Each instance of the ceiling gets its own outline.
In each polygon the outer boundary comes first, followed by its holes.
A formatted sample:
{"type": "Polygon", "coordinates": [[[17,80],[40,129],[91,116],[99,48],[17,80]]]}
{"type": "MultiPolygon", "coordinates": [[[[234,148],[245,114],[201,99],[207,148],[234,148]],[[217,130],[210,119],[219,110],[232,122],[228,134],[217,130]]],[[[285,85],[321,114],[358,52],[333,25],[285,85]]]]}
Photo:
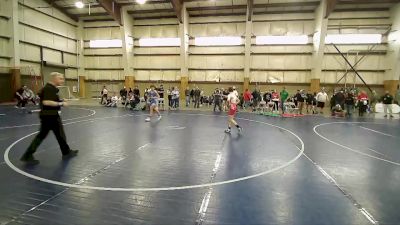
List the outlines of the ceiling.
{"type": "MultiPolygon", "coordinates": [[[[230,15],[246,15],[247,5],[247,1],[253,1],[253,15],[268,14],[301,13],[312,13],[318,6],[321,0],[184,0],[190,17],[196,17],[230,15]]],[[[113,0],[120,6],[127,7],[129,14],[135,19],[177,18],[170,0],[148,0],[145,4],[141,5],[134,0],[113,0]]],[[[82,18],[86,20],[106,20],[111,18],[108,14],[96,0],[83,0],[86,6],[82,9],[76,8],[74,4],[77,0],[47,0],[52,6],[59,9],[74,19],[82,18]]],[[[334,12],[374,11],[387,11],[395,4],[400,2],[400,0],[337,0],[334,12]]]]}

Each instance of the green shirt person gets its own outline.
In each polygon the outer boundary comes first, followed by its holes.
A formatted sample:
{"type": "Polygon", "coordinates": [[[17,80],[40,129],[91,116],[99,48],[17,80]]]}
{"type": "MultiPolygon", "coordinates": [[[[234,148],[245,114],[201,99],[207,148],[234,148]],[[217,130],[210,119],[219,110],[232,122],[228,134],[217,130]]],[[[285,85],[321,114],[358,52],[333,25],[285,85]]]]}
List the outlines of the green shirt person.
{"type": "Polygon", "coordinates": [[[280,93],[281,100],[282,104],[288,99],[289,93],[287,92],[285,86],[282,91],[280,93]]]}

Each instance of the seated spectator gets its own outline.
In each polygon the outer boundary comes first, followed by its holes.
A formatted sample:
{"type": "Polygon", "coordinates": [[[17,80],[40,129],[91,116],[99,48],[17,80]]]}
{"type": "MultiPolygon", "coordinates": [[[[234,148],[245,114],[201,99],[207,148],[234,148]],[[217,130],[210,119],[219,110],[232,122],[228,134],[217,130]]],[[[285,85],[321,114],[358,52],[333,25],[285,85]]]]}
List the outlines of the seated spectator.
{"type": "Polygon", "coordinates": [[[105,106],[110,107],[117,107],[117,103],[119,99],[115,94],[111,97],[111,98],[107,100],[107,105],[105,106]]]}
{"type": "Polygon", "coordinates": [[[337,117],[344,117],[345,115],[344,111],[341,106],[342,105],[338,104],[332,108],[332,116],[337,117]]]}

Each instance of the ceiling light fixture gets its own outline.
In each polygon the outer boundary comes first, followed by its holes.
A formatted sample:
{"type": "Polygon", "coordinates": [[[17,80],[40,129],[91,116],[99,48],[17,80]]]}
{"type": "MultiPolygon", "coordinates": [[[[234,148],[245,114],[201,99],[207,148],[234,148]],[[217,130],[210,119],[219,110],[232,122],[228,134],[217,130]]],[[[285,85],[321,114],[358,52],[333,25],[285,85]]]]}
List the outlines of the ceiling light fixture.
{"type": "Polygon", "coordinates": [[[141,5],[146,3],[147,0],[136,0],[138,4],[142,4],[141,5]]]}
{"type": "Polygon", "coordinates": [[[77,1],[76,3],[75,1],[75,6],[78,8],[83,8],[84,7],[84,3],[81,1],[77,1]]]}

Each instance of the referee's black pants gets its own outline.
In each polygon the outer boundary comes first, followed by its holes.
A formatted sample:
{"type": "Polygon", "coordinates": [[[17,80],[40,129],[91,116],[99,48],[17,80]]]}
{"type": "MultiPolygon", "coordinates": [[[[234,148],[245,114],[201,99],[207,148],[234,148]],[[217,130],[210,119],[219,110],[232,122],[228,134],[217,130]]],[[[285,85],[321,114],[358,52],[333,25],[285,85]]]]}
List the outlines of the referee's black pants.
{"type": "Polygon", "coordinates": [[[29,157],[33,155],[36,151],[39,146],[46,137],[48,135],[49,131],[53,131],[54,134],[60,146],[62,154],[65,155],[69,153],[70,152],[70,148],[67,143],[62,123],[60,116],[56,115],[58,116],[42,116],[40,117],[41,121],[41,124],[39,133],[34,139],[26,151],[24,155],[24,157],[29,157]]]}

